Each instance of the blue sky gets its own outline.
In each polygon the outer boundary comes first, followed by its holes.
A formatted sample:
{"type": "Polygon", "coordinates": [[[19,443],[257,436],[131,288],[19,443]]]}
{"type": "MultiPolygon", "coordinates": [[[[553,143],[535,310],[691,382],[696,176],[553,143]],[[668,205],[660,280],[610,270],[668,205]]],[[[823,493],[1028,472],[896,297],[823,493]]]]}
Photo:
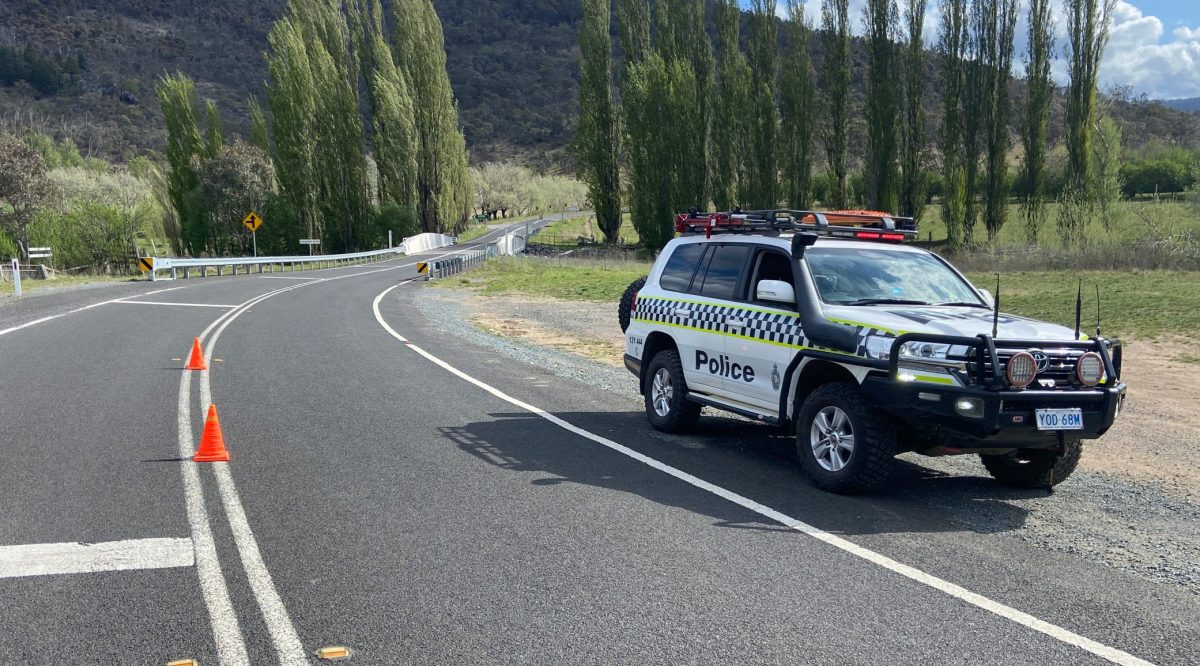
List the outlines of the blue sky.
{"type": "MultiPolygon", "coordinates": [[[[1200,97],[1200,0],[1118,0],[1114,13],[1110,41],[1100,70],[1100,85],[1102,89],[1128,85],[1135,94],[1145,94],[1152,98],[1200,97]]],[[[936,34],[939,0],[929,0],[925,33],[927,43],[931,44],[936,34]]],[[[861,34],[863,0],[850,0],[850,11],[854,33],[861,34]]],[[[1065,37],[1065,18],[1062,12],[1062,0],[1053,0],[1056,6],[1059,52],[1065,37]]],[[[1021,76],[1025,26],[1023,20],[1018,32],[1015,73],[1021,76]]],[[[805,0],[807,15],[815,22],[819,20],[820,0],[805,0]]],[[[1063,84],[1066,80],[1066,66],[1061,60],[1054,68],[1056,78],[1063,84]]],[[[786,0],[777,0],[779,15],[786,14],[786,0]]],[[[1028,0],[1021,0],[1023,18],[1028,0]]],[[[740,0],[743,7],[749,7],[749,0],[740,0]]]]}

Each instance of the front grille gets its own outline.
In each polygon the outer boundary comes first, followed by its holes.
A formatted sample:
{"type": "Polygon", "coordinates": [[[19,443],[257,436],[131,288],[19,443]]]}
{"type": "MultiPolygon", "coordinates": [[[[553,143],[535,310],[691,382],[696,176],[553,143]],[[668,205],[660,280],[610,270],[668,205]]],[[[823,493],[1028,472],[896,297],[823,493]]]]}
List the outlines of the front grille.
{"type": "MultiPolygon", "coordinates": [[[[997,353],[1000,363],[999,376],[1002,382],[1007,383],[1004,372],[1009,359],[1020,351],[1026,351],[1038,358],[1039,351],[1047,357],[1045,363],[1039,363],[1039,369],[1033,383],[1028,388],[1032,390],[1072,390],[1080,388],[1075,377],[1075,369],[1078,358],[1087,352],[1081,349],[1047,348],[1048,349],[1028,348],[1021,349],[997,347],[997,353]]],[[[979,357],[974,347],[965,354],[949,356],[949,360],[964,362],[971,382],[978,385],[980,376],[979,357]]],[[[983,362],[983,377],[992,377],[992,365],[989,358],[983,362]]]]}

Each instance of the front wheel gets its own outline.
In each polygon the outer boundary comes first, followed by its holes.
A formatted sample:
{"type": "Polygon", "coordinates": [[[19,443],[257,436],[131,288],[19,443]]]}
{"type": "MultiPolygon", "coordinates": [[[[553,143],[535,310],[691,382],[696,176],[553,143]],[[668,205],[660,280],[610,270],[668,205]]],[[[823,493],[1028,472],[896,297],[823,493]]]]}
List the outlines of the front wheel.
{"type": "Polygon", "coordinates": [[[677,352],[672,349],[656,353],[647,369],[646,382],[644,393],[646,413],[651,424],[658,430],[671,433],[684,432],[695,425],[700,415],[701,405],[686,399],[687,390],[681,361],[677,352]]]}
{"type": "Polygon", "coordinates": [[[981,461],[991,476],[1002,484],[1020,488],[1049,489],[1066,480],[1076,468],[1082,452],[1082,442],[1078,440],[1068,440],[1058,449],[1023,449],[1002,455],[980,455],[981,461]]]}
{"type": "Polygon", "coordinates": [[[885,483],[891,474],[897,449],[897,438],[895,428],[891,421],[873,411],[856,386],[850,383],[834,383],[819,387],[810,394],[801,407],[796,423],[797,453],[803,469],[817,487],[827,491],[844,494],[855,494],[877,489],[885,483]]]}

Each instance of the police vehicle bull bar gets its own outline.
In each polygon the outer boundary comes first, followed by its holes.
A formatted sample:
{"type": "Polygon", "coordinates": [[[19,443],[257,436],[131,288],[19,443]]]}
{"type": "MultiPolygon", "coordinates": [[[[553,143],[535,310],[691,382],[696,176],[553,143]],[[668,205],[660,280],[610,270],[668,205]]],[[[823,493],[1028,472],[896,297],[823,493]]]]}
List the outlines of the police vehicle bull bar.
{"type": "Polygon", "coordinates": [[[888,363],[889,378],[898,379],[900,362],[949,366],[959,365],[959,362],[900,356],[901,349],[908,343],[925,343],[967,347],[972,350],[975,357],[974,379],[977,386],[1007,391],[1005,371],[1001,363],[997,343],[1006,349],[1011,348],[1026,350],[1065,349],[1078,349],[1098,354],[1102,361],[1106,376],[1112,382],[1119,378],[1120,347],[1116,347],[1116,362],[1109,352],[1107,339],[1101,338],[1078,341],[1057,341],[1006,339],[998,340],[987,334],[980,334],[974,337],[916,333],[906,333],[895,338],[892,343],[888,363]]]}

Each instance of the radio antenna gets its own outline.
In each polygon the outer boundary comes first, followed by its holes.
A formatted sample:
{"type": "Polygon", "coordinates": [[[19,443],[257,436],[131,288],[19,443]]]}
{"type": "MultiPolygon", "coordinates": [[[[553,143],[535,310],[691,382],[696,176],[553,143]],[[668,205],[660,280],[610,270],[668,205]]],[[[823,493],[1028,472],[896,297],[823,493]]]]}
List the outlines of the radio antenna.
{"type": "Polygon", "coordinates": [[[998,321],[1000,309],[1000,273],[996,272],[996,284],[994,301],[993,325],[992,334],[993,340],[998,336],[998,321]]]}
{"type": "Polygon", "coordinates": [[[1077,290],[1077,298],[1075,308],[1075,340],[1079,340],[1081,332],[1081,311],[1082,307],[1081,292],[1082,287],[1081,286],[1082,280],[1079,279],[1077,290]]]}
{"type": "Polygon", "coordinates": [[[1101,315],[1100,292],[1098,282],[1095,286],[1096,290],[1096,337],[1101,338],[1101,315]]]}

